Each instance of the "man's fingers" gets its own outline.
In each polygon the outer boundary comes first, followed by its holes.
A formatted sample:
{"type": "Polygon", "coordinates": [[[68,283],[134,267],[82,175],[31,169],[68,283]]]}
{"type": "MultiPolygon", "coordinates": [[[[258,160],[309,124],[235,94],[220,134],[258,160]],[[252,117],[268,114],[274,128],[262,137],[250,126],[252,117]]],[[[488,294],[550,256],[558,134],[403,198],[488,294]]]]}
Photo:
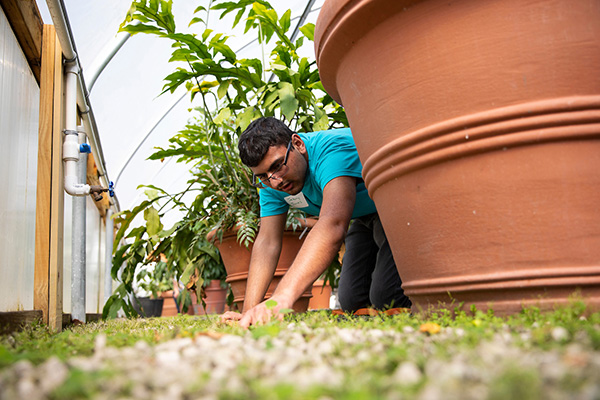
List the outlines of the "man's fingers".
{"type": "Polygon", "coordinates": [[[237,312],[229,311],[228,311],[221,315],[220,320],[222,322],[231,322],[240,320],[242,318],[242,314],[237,312]]]}
{"type": "Polygon", "coordinates": [[[265,324],[271,320],[272,316],[272,311],[264,306],[265,305],[260,304],[249,311],[245,313],[240,321],[240,326],[244,328],[244,329],[248,329],[250,325],[254,325],[265,324]]]}
{"type": "Polygon", "coordinates": [[[243,329],[248,329],[252,322],[252,318],[250,314],[251,313],[247,313],[240,319],[239,324],[243,329]]]}

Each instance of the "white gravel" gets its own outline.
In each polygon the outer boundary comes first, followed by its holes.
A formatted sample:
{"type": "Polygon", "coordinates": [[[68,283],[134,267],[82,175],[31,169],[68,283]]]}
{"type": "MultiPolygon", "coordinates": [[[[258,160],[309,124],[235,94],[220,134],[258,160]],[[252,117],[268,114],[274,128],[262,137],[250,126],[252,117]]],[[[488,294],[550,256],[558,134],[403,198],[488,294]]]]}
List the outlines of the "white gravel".
{"type": "MultiPolygon", "coordinates": [[[[63,362],[53,357],[37,367],[24,360],[0,371],[0,399],[30,399],[67,398],[63,389],[72,378],[75,371],[80,371],[89,382],[89,396],[98,399],[132,398],[137,399],[218,399],[226,395],[230,398],[262,398],[286,385],[293,387],[299,398],[344,398],[360,392],[363,398],[466,399],[524,398],[557,399],[600,399],[600,353],[590,349],[588,336],[583,332],[574,342],[561,346],[550,346],[545,350],[528,345],[532,333],[511,334],[508,330],[496,333],[491,338],[469,347],[461,339],[466,333],[460,328],[444,328],[438,334],[427,334],[408,327],[397,331],[372,329],[328,328],[311,329],[300,323],[287,325],[275,337],[267,334],[257,338],[249,331],[243,336],[214,334],[171,340],[152,347],[142,341],[134,346],[118,349],[106,345],[106,336],[96,336],[94,356],[73,358],[63,362]]],[[[557,327],[551,330],[552,340],[562,343],[571,339],[565,328],[557,327]]],[[[281,394],[273,398],[287,398],[281,394]]]]}

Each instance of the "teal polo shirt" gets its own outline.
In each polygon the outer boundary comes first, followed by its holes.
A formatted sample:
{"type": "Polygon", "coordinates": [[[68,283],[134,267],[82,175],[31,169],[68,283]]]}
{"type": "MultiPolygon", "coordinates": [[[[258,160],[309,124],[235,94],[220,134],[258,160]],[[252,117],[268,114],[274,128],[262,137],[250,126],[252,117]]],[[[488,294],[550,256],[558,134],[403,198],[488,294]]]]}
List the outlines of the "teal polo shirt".
{"type": "Polygon", "coordinates": [[[375,205],[369,196],[366,187],[362,181],[362,167],[351,132],[348,128],[307,133],[298,133],[305,144],[308,156],[308,169],[303,189],[298,195],[292,196],[286,193],[267,187],[260,189],[259,195],[260,199],[260,216],[265,217],[286,213],[291,206],[300,209],[309,215],[319,216],[323,199],[323,189],[332,179],[342,176],[361,178],[360,182],[356,188],[357,193],[352,218],[359,217],[377,212],[375,205]]]}

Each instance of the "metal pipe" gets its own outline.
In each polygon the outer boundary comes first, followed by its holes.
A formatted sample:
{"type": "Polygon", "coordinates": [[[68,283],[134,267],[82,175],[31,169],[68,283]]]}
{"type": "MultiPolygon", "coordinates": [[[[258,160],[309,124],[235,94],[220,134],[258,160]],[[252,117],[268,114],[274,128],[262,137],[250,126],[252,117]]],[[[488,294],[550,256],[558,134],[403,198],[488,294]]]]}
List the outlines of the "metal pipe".
{"type": "Polygon", "coordinates": [[[65,191],[73,196],[84,196],[90,193],[90,186],[86,184],[82,184],[78,176],[78,163],[80,159],[80,141],[77,128],[77,108],[76,104],[77,92],[77,79],[78,69],[76,63],[70,62],[65,65],[65,138],[63,142],[64,182],[65,191]]]}
{"type": "Polygon", "coordinates": [[[114,223],[112,218],[113,212],[109,209],[106,214],[106,228],[105,261],[104,289],[104,304],[112,294],[112,282],[113,280],[111,275],[112,265],[112,258],[114,235],[114,223]]]}
{"type": "MultiPolygon", "coordinates": [[[[113,40],[112,40],[103,47],[89,67],[87,77],[88,86],[88,91],[91,92],[98,77],[116,54],[130,37],[130,33],[126,32],[119,32],[113,40]]],[[[130,23],[130,25],[136,25],[140,24],[140,21],[136,20],[130,23]]]]}
{"type": "MultiPolygon", "coordinates": [[[[312,11],[312,7],[314,4],[315,0],[308,0],[308,1],[305,8],[303,12],[299,18],[298,22],[295,27],[290,37],[290,41],[293,42],[298,34],[300,29],[308,16],[312,11]]],[[[270,76],[268,80],[269,83],[272,82],[275,76],[275,75],[274,71],[270,76]]]]}
{"type": "Polygon", "coordinates": [[[130,155],[124,164],[119,171],[116,178],[114,182],[116,186],[123,172],[127,167],[137,152],[158,126],[164,119],[179,103],[182,100],[187,96],[188,92],[187,91],[180,96],[168,109],[154,124],[130,155]]]}
{"type": "MultiPolygon", "coordinates": [[[[72,240],[71,269],[71,314],[72,320],[78,320],[85,324],[86,320],[86,207],[87,197],[83,196],[73,197],[72,204],[72,240]]],[[[87,172],[87,152],[80,152],[77,163],[77,178],[85,181],[87,172]]],[[[83,127],[79,127],[79,144],[85,143],[86,134],[83,132],[83,127]]]]}

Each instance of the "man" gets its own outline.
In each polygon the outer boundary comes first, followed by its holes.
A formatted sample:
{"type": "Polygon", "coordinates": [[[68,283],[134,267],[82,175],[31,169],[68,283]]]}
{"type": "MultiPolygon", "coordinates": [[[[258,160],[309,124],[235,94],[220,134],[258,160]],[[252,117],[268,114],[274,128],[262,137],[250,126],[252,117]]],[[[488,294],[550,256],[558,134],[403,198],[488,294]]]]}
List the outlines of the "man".
{"type": "Polygon", "coordinates": [[[261,223],[253,248],[245,299],[242,314],[229,312],[222,317],[226,320],[240,320],[240,325],[246,328],[250,325],[269,321],[281,309],[290,308],[301,295],[326,269],[337,255],[344,240],[346,245],[339,285],[338,296],[342,309],[352,311],[365,307],[410,307],[410,300],[404,295],[397,270],[374,204],[369,197],[361,176],[362,168],[350,130],[342,129],[309,133],[293,133],[282,121],[269,117],[253,121],[240,137],[238,145],[242,162],[251,169],[260,192],[261,223]],[[275,271],[280,252],[287,212],[290,206],[319,217],[290,268],[280,282],[271,298],[277,305],[269,307],[262,300],[275,271]]]}

